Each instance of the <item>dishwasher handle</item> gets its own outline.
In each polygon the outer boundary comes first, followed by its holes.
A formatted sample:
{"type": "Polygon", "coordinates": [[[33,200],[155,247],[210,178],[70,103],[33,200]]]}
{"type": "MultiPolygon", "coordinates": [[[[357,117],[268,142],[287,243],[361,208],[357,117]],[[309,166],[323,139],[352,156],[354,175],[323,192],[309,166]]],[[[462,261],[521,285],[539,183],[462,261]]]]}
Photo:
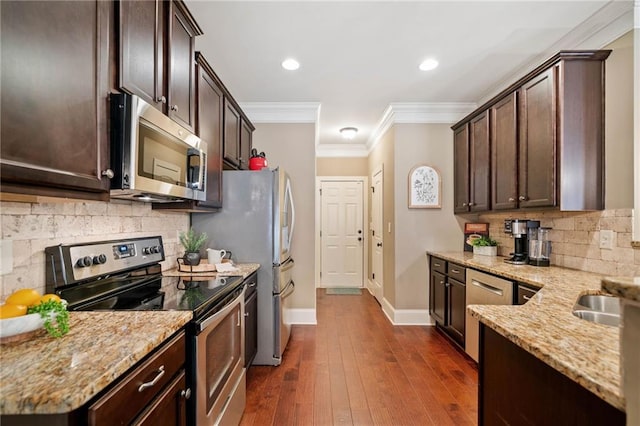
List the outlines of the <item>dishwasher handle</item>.
{"type": "Polygon", "coordinates": [[[504,293],[502,289],[497,288],[484,283],[479,282],[475,280],[472,280],[472,285],[477,287],[483,290],[488,291],[498,296],[502,297],[504,293]]]}

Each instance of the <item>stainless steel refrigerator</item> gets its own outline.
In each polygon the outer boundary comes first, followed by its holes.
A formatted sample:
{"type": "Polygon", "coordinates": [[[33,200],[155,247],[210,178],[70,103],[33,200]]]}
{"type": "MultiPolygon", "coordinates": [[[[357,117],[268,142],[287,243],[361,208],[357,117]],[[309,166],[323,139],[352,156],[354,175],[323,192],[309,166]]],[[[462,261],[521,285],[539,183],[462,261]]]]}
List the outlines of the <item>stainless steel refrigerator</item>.
{"type": "Polygon", "coordinates": [[[295,285],[291,275],[294,264],[290,251],[295,221],[295,212],[290,178],[282,169],[254,171],[223,171],[223,206],[220,212],[209,214],[191,214],[192,227],[198,232],[206,232],[209,238],[208,247],[230,251],[236,263],[261,263],[258,273],[258,349],[253,364],[260,365],[280,365],[290,335],[291,325],[289,320],[290,302],[295,285]]]}

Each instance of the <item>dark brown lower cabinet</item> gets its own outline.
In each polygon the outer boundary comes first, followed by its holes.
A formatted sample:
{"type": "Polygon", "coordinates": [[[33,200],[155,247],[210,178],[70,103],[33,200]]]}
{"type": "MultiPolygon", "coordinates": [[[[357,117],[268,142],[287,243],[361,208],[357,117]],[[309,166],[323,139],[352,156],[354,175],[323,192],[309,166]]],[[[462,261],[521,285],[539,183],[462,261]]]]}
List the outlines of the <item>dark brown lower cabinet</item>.
{"type": "Polygon", "coordinates": [[[466,292],[466,285],[463,283],[453,279],[449,278],[447,283],[447,287],[449,302],[447,329],[452,338],[460,345],[464,347],[465,331],[466,292]]]}
{"type": "Polygon", "coordinates": [[[594,394],[481,323],[480,332],[480,342],[478,424],[490,426],[497,425],[625,425],[626,414],[604,401],[594,394]]]}
{"type": "Polygon", "coordinates": [[[446,280],[445,276],[436,271],[432,270],[431,274],[430,297],[430,313],[436,322],[444,325],[445,323],[446,307],[447,303],[446,284],[446,280]]]}

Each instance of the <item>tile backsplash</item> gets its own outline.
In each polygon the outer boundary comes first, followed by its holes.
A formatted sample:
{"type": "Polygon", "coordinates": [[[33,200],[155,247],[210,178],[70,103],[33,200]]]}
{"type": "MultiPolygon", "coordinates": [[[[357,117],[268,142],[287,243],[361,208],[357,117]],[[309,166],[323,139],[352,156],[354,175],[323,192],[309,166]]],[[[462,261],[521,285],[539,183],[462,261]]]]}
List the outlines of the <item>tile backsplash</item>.
{"type": "Polygon", "coordinates": [[[490,236],[499,242],[499,255],[508,256],[513,250],[513,238],[503,232],[505,219],[519,219],[540,220],[540,226],[552,228],[550,235],[552,245],[551,264],[564,267],[592,272],[605,275],[628,276],[640,276],[640,251],[631,247],[633,213],[633,209],[622,209],[590,212],[566,212],[552,211],[519,213],[492,213],[479,216],[479,221],[490,223],[490,236]],[[612,250],[600,248],[600,234],[602,230],[613,230],[613,246],[612,250]]]}
{"type": "Polygon", "coordinates": [[[187,230],[189,226],[189,213],[172,213],[153,211],[150,204],[124,201],[98,202],[35,203],[0,202],[1,222],[2,257],[0,261],[4,263],[0,268],[4,272],[0,277],[0,301],[16,289],[28,287],[34,288],[41,292],[45,290],[45,263],[44,248],[52,245],[158,235],[162,236],[166,259],[162,265],[163,270],[170,269],[176,265],[176,259],[181,249],[177,237],[178,233],[187,230]]]}

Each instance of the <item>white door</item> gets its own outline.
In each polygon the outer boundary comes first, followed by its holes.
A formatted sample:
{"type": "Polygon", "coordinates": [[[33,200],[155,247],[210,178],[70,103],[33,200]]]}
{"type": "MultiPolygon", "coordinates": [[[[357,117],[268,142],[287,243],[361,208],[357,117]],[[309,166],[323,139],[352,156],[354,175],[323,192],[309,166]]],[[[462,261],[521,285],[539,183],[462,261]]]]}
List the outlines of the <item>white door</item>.
{"type": "Polygon", "coordinates": [[[364,233],[363,224],[363,183],[359,181],[321,181],[321,274],[320,278],[322,287],[363,287],[363,278],[364,233]]]}
{"type": "Polygon", "coordinates": [[[383,294],[383,216],[382,212],[383,206],[383,172],[381,168],[374,175],[372,179],[372,204],[371,209],[372,227],[371,232],[372,250],[371,252],[373,293],[380,304],[382,304],[383,294]]]}

